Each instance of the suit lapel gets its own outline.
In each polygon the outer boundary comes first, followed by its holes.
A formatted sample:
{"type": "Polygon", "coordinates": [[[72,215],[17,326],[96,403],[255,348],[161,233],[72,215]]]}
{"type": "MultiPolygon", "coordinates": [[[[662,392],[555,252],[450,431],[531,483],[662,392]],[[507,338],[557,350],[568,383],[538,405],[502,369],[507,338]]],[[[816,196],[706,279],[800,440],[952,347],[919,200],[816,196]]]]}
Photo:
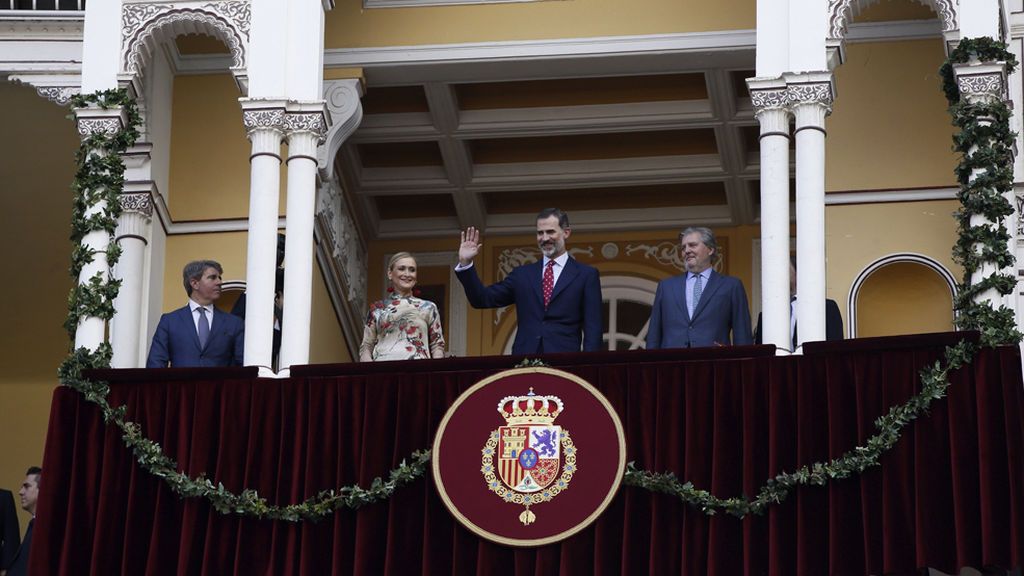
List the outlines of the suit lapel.
{"type": "Polygon", "coordinates": [[[190,341],[192,342],[196,350],[202,351],[198,338],[196,324],[193,318],[193,314],[189,304],[180,309],[179,320],[182,324],[181,328],[188,331],[191,335],[190,341]]]}
{"type": "Polygon", "coordinates": [[[529,281],[532,286],[532,291],[535,295],[542,309],[543,307],[542,274],[543,274],[543,255],[540,260],[534,264],[529,265],[529,281]]]}
{"type": "Polygon", "coordinates": [[[721,284],[721,277],[713,270],[711,270],[707,284],[703,289],[700,300],[695,310],[692,318],[696,318],[704,309],[707,303],[719,288],[721,284]]]}
{"type": "Polygon", "coordinates": [[[682,319],[685,324],[689,326],[690,320],[689,311],[686,304],[686,288],[687,274],[680,276],[675,276],[681,281],[670,284],[670,300],[674,303],[677,308],[677,316],[682,319]]]}
{"type": "Polygon", "coordinates": [[[555,285],[552,295],[552,302],[564,289],[579,273],[579,267],[572,257],[567,258],[565,267],[561,272],[555,285]]]}

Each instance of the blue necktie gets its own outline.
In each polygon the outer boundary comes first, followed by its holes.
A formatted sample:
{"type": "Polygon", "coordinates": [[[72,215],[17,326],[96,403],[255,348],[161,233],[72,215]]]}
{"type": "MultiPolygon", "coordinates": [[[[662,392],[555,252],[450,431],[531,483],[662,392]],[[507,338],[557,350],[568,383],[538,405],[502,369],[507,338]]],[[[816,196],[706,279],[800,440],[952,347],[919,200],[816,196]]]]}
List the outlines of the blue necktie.
{"type": "Polygon", "coordinates": [[[198,336],[201,349],[205,348],[208,339],[210,334],[210,328],[209,323],[206,318],[205,307],[197,308],[199,313],[198,332],[198,336]]]}
{"type": "Polygon", "coordinates": [[[702,276],[700,274],[696,275],[692,293],[691,319],[696,312],[701,296],[703,287],[702,284],[702,276]]]}

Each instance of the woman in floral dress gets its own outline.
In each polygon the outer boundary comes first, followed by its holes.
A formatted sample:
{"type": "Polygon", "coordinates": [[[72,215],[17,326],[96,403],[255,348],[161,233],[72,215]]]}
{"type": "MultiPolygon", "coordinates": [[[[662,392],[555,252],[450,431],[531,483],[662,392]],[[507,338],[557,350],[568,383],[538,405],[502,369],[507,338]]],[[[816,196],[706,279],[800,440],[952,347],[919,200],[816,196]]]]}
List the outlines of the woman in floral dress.
{"type": "Polygon", "coordinates": [[[370,307],[360,348],[360,361],[400,360],[444,357],[445,346],[438,308],[434,303],[417,297],[414,293],[417,277],[416,260],[407,252],[399,252],[390,259],[387,274],[390,283],[388,299],[373,303],[370,307]]]}

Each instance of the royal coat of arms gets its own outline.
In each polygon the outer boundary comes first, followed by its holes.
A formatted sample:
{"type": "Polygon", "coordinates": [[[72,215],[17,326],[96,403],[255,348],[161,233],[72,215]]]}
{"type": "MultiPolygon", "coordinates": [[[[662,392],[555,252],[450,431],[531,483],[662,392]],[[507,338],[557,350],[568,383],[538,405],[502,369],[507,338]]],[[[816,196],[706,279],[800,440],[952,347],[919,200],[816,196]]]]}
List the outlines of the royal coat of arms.
{"type": "Polygon", "coordinates": [[[507,424],[492,431],[482,450],[482,473],[489,489],[506,502],[524,505],[525,509],[518,517],[525,526],[533,523],[537,517],[529,507],[552,499],[568,487],[576,468],[577,453],[568,431],[553,422],[564,409],[563,401],[554,396],[538,396],[531,388],[525,396],[507,396],[498,403],[497,410],[507,424]]]}

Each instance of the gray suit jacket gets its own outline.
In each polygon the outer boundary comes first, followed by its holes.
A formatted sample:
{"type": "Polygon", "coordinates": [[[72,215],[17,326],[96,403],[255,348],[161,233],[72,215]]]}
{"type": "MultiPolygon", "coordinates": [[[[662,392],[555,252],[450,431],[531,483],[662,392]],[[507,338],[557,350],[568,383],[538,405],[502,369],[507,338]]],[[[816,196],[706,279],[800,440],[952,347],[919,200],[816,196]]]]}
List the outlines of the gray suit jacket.
{"type": "Polygon", "coordinates": [[[646,339],[646,349],[697,347],[732,344],[739,345],[748,345],[752,343],[751,323],[748,303],[742,282],[736,278],[719,274],[712,270],[692,319],[690,318],[685,300],[685,274],[669,278],[659,283],[653,306],[646,339]]]}

